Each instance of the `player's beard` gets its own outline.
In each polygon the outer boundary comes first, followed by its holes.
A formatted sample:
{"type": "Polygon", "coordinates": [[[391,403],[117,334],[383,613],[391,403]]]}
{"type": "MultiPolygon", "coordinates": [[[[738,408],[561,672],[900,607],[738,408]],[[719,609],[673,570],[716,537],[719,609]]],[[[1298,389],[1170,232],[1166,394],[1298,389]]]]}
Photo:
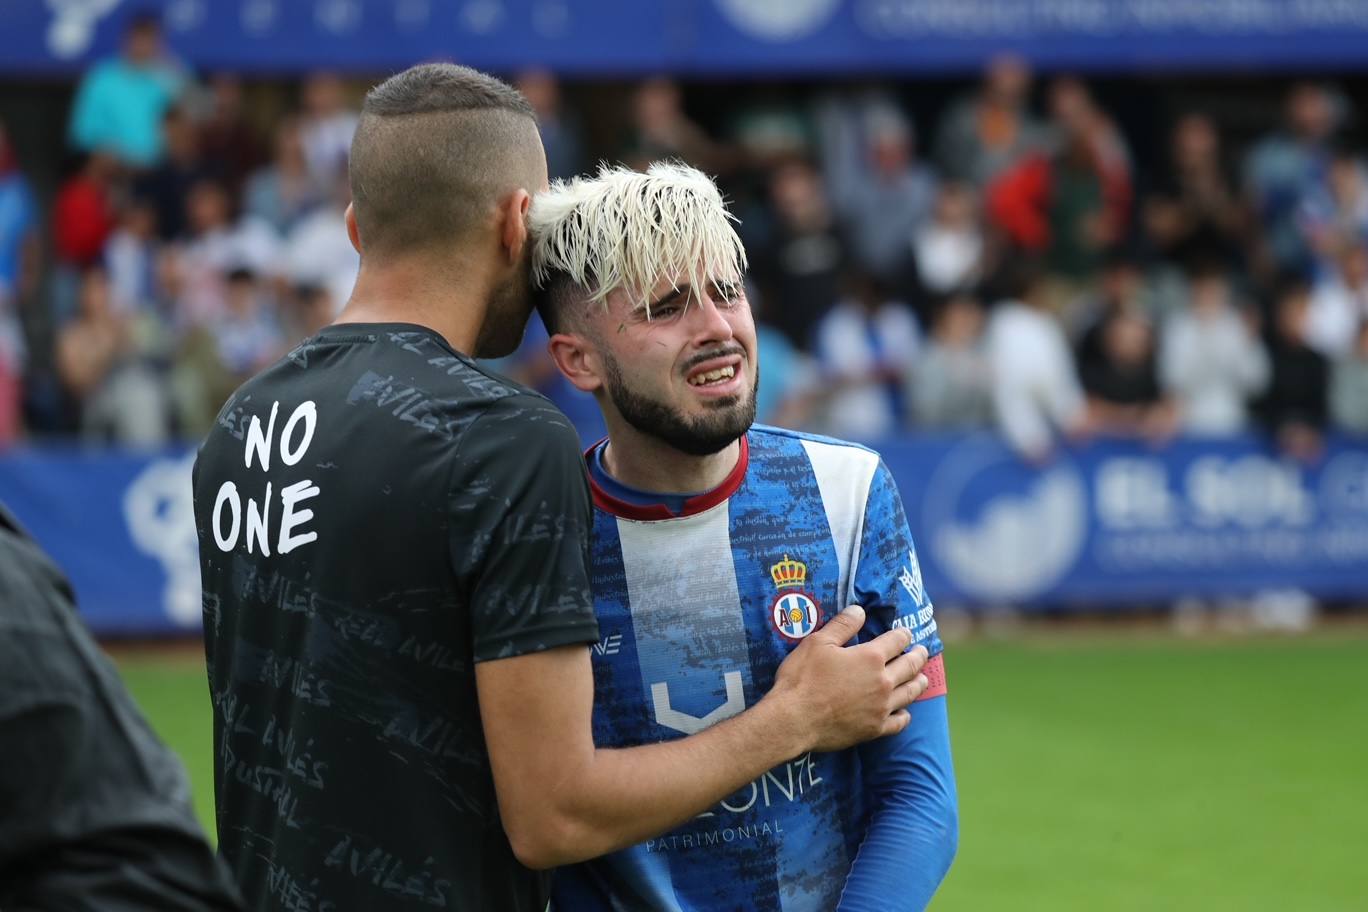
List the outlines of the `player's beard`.
{"type": "Polygon", "coordinates": [[[473,356],[479,358],[499,358],[512,354],[521,344],[532,308],[530,257],[525,257],[517,271],[503,283],[494,289],[490,296],[484,321],[477,336],[473,356]]]}
{"type": "Polygon", "coordinates": [[[615,358],[605,351],[603,355],[607,375],[605,387],[610,399],[623,419],[637,431],[656,438],[677,450],[691,456],[708,456],[719,452],[746,433],[755,420],[759,378],[758,368],[748,397],[735,396],[710,403],[710,412],[706,415],[690,418],[662,403],[630,389],[615,358]]]}

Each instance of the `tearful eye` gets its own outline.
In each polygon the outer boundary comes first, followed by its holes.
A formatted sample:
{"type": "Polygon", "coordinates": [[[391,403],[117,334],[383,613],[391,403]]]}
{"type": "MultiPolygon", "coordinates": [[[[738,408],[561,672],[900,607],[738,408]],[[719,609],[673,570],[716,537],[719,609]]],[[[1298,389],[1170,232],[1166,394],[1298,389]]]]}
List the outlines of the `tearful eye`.
{"type": "Polygon", "coordinates": [[[742,290],[741,286],[733,283],[723,283],[714,286],[714,290],[715,300],[729,302],[734,302],[742,296],[742,290]]]}

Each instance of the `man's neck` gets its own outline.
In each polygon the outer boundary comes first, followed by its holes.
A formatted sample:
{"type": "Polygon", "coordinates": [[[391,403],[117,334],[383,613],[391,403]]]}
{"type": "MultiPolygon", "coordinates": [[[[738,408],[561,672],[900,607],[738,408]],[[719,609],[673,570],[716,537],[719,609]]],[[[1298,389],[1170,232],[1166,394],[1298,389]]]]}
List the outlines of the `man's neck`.
{"type": "Polygon", "coordinates": [[[450,266],[414,258],[388,264],[383,268],[368,268],[363,264],[348,302],[333,322],[337,324],[366,323],[409,323],[426,327],[441,335],[455,350],[472,356],[486,315],[485,294],[477,277],[450,266]]]}
{"type": "Polygon", "coordinates": [[[611,477],[625,485],[640,491],[668,494],[690,494],[710,491],[722,483],[736,466],[740,455],[739,441],[734,441],[718,453],[705,456],[696,456],[684,453],[653,437],[642,434],[631,428],[610,429],[609,441],[603,453],[603,467],[611,477]]]}

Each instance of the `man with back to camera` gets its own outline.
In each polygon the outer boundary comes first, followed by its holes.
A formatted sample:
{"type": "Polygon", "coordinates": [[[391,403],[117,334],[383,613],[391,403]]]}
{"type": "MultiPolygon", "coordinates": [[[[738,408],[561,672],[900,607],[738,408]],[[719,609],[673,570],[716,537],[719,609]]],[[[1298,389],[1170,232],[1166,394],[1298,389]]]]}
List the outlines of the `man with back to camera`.
{"type": "Polygon", "coordinates": [[[559,182],[532,205],[533,267],[552,357],[571,383],[595,395],[610,434],[586,454],[595,505],[592,582],[602,641],[594,653],[596,743],[624,747],[679,739],[739,711],[769,689],[782,660],[823,631],[832,607],[859,602],[870,614],[865,637],[887,629],[913,630],[930,681],[905,730],[859,747],[830,753],[808,752],[767,772],[697,817],[665,835],[556,873],[553,906],[558,910],[908,910],[925,908],[950,866],[957,845],[957,798],[949,745],[942,649],[897,489],[877,453],[843,441],[753,425],[758,374],[755,328],[741,282],[746,257],[721,197],[709,178],[689,167],[664,163],[643,174],[605,167],[596,178],[559,182]]]}
{"type": "Polygon", "coordinates": [[[351,151],[352,204],[345,222],[362,261],[352,298],[338,319],[234,393],[201,448],[195,469],[195,508],[203,577],[206,648],[213,705],[219,844],[252,909],[450,909],[542,912],[549,896],[549,875],[528,870],[577,861],[639,842],[686,820],[775,765],[810,750],[837,748],[901,729],[924,683],[904,630],[840,649],[862,624],[858,611],[843,615],[782,666],[768,695],[740,717],[676,744],[597,750],[592,739],[593,680],[587,645],[598,638],[588,580],[589,491],[574,430],[546,400],[474,364],[473,356],[501,356],[515,348],[532,307],[525,217],[532,193],[546,186],[546,166],[531,111],[519,93],[475,70],[432,63],[410,69],[377,86],[366,99],[351,151]]]}

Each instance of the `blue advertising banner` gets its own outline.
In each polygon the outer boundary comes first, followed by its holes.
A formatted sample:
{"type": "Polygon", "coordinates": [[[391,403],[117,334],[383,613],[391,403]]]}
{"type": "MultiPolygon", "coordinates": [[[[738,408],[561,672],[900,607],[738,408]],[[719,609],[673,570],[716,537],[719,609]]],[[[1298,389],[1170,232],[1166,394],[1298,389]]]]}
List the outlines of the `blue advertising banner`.
{"type": "Polygon", "coordinates": [[[1313,466],[1277,456],[1263,440],[1178,441],[1159,452],[1133,442],[1099,441],[1038,468],[1027,466],[996,438],[987,436],[936,441],[912,438],[886,442],[880,449],[900,485],[927,587],[938,601],[1032,604],[1082,602],[1100,605],[1170,599],[1193,595],[1239,595],[1277,588],[1296,588],[1325,597],[1368,596],[1368,441],[1334,440],[1313,466]]]}
{"type": "Polygon", "coordinates": [[[11,451],[0,455],[0,501],[6,504],[69,577],[76,592],[82,617],[99,634],[157,635],[201,630],[201,605],[198,554],[191,500],[192,451],[153,456],[43,449],[11,451]]]}
{"type": "MultiPolygon", "coordinates": [[[[1237,595],[1290,586],[1323,597],[1368,597],[1368,441],[1332,440],[1319,462],[1309,466],[1278,457],[1261,440],[1179,441],[1159,452],[1132,442],[1098,441],[1037,468],[1024,464],[992,435],[948,438],[905,437],[878,446],[900,487],[926,585],[938,603],[1038,605],[1080,602],[1099,607],[1197,595],[1237,595]]],[[[152,635],[199,630],[199,578],[190,484],[193,451],[141,456],[42,450],[0,454],[0,501],[6,502],[71,577],[87,622],[99,633],[152,635]]]]}
{"type": "Polygon", "coordinates": [[[0,6],[0,74],[71,73],[116,50],[121,25],[132,9],[160,8],[172,49],[194,67],[277,73],[326,68],[376,73],[431,59],[450,59],[497,71],[543,66],[574,74],[775,74],[948,72],[976,69],[990,56],[1008,49],[1046,67],[1117,71],[1162,68],[1361,68],[1368,64],[1368,0],[641,0],[157,0],[8,0],[0,6]]]}

